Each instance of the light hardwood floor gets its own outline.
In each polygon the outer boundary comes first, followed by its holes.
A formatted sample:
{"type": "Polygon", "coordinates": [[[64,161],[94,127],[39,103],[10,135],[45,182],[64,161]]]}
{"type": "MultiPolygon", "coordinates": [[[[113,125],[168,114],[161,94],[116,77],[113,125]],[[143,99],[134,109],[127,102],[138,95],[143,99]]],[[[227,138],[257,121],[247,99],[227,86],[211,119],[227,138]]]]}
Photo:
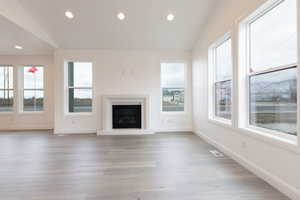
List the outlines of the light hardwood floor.
{"type": "Polygon", "coordinates": [[[0,134],[0,200],[7,200],[288,200],[288,198],[229,158],[215,158],[209,152],[213,147],[203,141],[194,134],[188,133],[161,134],[142,136],[101,136],[89,135],[55,136],[48,132],[9,132],[0,134]]]}

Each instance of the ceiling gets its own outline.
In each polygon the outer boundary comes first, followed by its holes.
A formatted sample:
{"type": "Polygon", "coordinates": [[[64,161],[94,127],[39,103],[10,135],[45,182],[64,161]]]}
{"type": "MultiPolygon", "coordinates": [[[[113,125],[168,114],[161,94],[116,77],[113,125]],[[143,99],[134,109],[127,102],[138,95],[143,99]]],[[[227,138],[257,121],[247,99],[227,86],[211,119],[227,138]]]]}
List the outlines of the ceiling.
{"type": "Polygon", "coordinates": [[[0,55],[47,55],[52,54],[53,51],[53,47],[52,47],[47,43],[39,39],[32,34],[26,31],[19,26],[9,21],[5,18],[1,16],[0,17],[0,28],[1,32],[0,37],[0,55]],[[15,49],[15,45],[19,45],[23,47],[23,50],[19,50],[15,49]]]}
{"type": "Polygon", "coordinates": [[[217,0],[18,0],[21,4],[57,43],[60,48],[79,49],[181,49],[190,50],[193,46],[206,22],[209,14],[212,10],[217,0]],[[75,18],[71,20],[67,19],[64,15],[65,10],[70,10],[74,13],[75,18]],[[167,22],[166,17],[169,13],[173,13],[176,19],[172,22],[167,22]],[[116,17],[119,12],[124,12],[126,16],[125,20],[121,21],[116,17]]]}
{"type": "Polygon", "coordinates": [[[52,54],[54,48],[75,49],[162,49],[191,50],[206,24],[208,18],[214,7],[217,0],[10,0],[3,3],[0,7],[0,12],[5,18],[0,16],[0,27],[1,31],[0,40],[0,54],[52,54]],[[66,18],[64,13],[67,10],[74,12],[75,18],[71,20],[66,18]],[[170,22],[165,19],[169,13],[175,14],[175,20],[170,22]],[[125,13],[126,17],[124,21],[119,20],[116,15],[120,12],[125,13]],[[12,48],[17,44],[25,47],[22,51],[12,48]],[[18,10],[13,12],[17,8],[18,10]]]}

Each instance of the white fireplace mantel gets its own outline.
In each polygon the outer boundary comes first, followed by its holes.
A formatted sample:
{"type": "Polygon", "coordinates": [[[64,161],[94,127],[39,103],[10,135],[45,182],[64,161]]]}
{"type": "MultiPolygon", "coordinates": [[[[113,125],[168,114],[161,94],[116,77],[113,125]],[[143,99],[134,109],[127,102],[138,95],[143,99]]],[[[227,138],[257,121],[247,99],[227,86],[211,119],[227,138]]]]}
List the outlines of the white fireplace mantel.
{"type": "Polygon", "coordinates": [[[147,134],[151,134],[155,133],[150,129],[150,99],[149,95],[103,95],[101,99],[101,115],[99,118],[99,123],[101,124],[101,128],[97,128],[97,135],[134,135],[147,134]],[[114,105],[141,105],[142,107],[142,128],[140,129],[113,129],[112,126],[112,106],[114,105]]]}

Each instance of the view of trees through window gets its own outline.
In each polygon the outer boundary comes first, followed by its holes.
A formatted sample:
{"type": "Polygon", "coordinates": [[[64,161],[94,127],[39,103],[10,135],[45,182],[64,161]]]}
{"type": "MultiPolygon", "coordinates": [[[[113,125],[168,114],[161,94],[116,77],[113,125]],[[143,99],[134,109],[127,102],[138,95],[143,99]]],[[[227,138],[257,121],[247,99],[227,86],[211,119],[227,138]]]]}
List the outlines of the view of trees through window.
{"type": "Polygon", "coordinates": [[[23,111],[27,111],[31,112],[38,111],[43,111],[44,101],[44,68],[40,66],[27,66],[23,68],[24,72],[24,90],[23,94],[24,98],[23,99],[23,111]]]}
{"type": "Polygon", "coordinates": [[[68,62],[68,78],[69,108],[69,112],[91,112],[92,110],[92,63],[86,62],[68,62]]]}
{"type": "Polygon", "coordinates": [[[215,90],[214,92],[215,100],[214,98],[215,104],[215,113],[214,113],[216,117],[231,120],[231,94],[232,80],[231,82],[232,76],[232,68],[231,45],[231,39],[227,39],[215,48],[214,49],[215,76],[215,81],[214,86],[215,90]]]}
{"type": "Polygon", "coordinates": [[[7,66],[0,66],[0,112],[12,112],[13,110],[14,95],[13,84],[13,67],[7,66]]]}
{"type": "Polygon", "coordinates": [[[288,69],[282,70],[250,76],[250,124],[256,126],[270,129],[294,135],[298,134],[297,133],[297,88],[297,68],[293,67],[288,69]]]}
{"type": "Polygon", "coordinates": [[[163,88],[163,111],[184,111],[184,89],[182,88],[163,88]]]}
{"type": "Polygon", "coordinates": [[[250,60],[249,75],[250,103],[249,108],[249,121],[250,125],[277,131],[293,135],[297,135],[297,68],[296,64],[297,60],[297,11],[296,0],[284,0],[271,9],[263,15],[249,23],[250,36],[249,34],[250,46],[250,52],[249,56],[250,60]]]}
{"type": "Polygon", "coordinates": [[[173,112],[184,111],[185,81],[185,64],[183,63],[162,63],[161,68],[161,76],[162,98],[162,111],[165,112],[173,112]]]}
{"type": "Polygon", "coordinates": [[[227,80],[229,81],[225,81],[217,82],[215,84],[215,103],[216,101],[215,108],[215,115],[221,118],[227,119],[230,120],[231,118],[231,80],[227,80]]]}

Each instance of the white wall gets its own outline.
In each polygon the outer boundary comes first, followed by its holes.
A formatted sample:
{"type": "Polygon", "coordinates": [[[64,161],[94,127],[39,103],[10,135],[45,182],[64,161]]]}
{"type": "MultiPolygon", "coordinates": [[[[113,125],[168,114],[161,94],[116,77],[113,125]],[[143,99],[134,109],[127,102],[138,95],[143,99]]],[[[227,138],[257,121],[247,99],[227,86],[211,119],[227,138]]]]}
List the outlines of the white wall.
{"type": "Polygon", "coordinates": [[[191,67],[190,63],[191,57],[191,52],[173,51],[113,50],[57,50],[55,53],[55,133],[84,133],[95,132],[97,128],[101,129],[101,104],[100,100],[102,95],[108,95],[113,94],[117,95],[124,94],[143,94],[150,95],[150,128],[155,131],[192,131],[191,96],[191,67]],[[91,115],[81,114],[66,114],[64,106],[64,83],[63,85],[64,76],[63,69],[65,60],[84,61],[89,61],[93,62],[94,96],[94,111],[91,115]],[[187,61],[187,81],[186,102],[187,108],[185,114],[161,114],[160,109],[160,61],[187,61]]]}
{"type": "MultiPolygon", "coordinates": [[[[235,77],[238,68],[237,59],[238,21],[253,11],[265,1],[261,0],[228,0],[220,2],[209,22],[205,31],[193,51],[193,124],[195,132],[211,143],[225,151],[235,159],[258,175],[271,183],[294,199],[300,199],[300,174],[299,170],[300,162],[300,154],[299,147],[274,140],[269,138],[259,137],[252,134],[247,134],[236,127],[236,122],[234,127],[229,127],[210,122],[208,118],[208,49],[211,44],[227,32],[232,31],[233,47],[235,64],[234,65],[235,77]]],[[[235,101],[234,110],[235,117],[238,113],[237,104],[235,101]]],[[[236,85],[233,87],[236,89],[236,85]]]]}
{"type": "MultiPolygon", "coordinates": [[[[52,72],[53,74],[53,56],[0,56],[0,65],[11,65],[16,67],[20,67],[26,65],[41,65],[45,66],[45,93],[44,112],[32,114],[28,113],[21,113],[15,112],[7,114],[8,113],[0,113],[0,130],[19,130],[30,129],[28,130],[35,129],[53,129],[54,125],[54,111],[53,101],[54,99],[53,94],[53,90],[54,86],[52,72]]],[[[14,69],[14,73],[18,72],[14,69]]],[[[15,97],[15,104],[17,99],[15,97]]]]}

